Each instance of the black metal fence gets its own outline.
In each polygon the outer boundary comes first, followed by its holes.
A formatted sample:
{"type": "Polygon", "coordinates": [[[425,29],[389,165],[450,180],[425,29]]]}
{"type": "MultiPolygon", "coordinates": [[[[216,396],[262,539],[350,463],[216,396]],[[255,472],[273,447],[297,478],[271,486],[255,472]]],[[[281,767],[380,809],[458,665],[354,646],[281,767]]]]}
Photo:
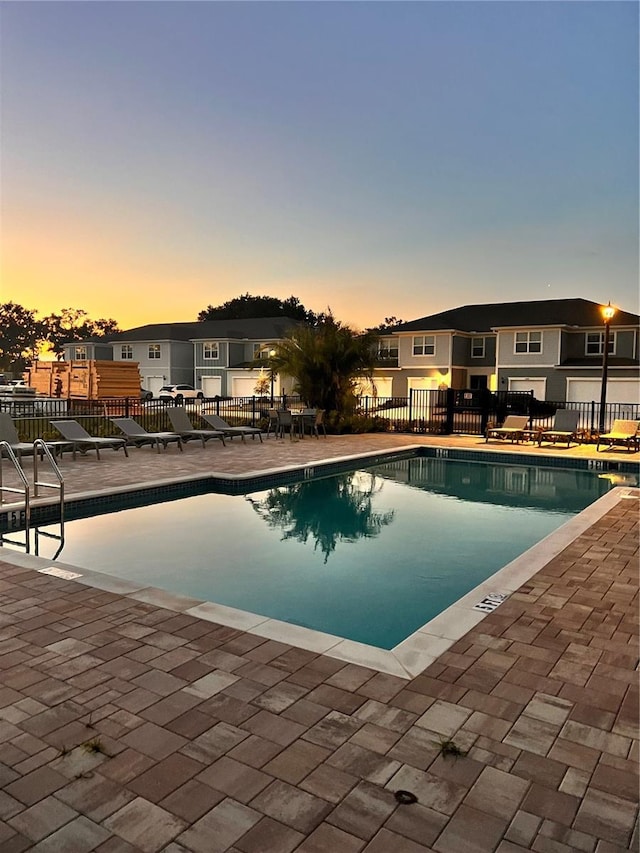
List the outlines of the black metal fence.
{"type": "MultiPolygon", "coordinates": [[[[412,390],[408,397],[362,397],[349,427],[355,431],[389,431],[437,435],[456,434],[483,435],[489,425],[500,424],[508,414],[528,415],[531,427],[550,428],[556,411],[561,408],[577,410],[580,414],[579,427],[588,435],[597,431],[600,405],[594,401],[579,403],[539,401],[527,392],[499,392],[447,389],[443,390],[412,390]]],[[[0,410],[10,413],[23,440],[32,440],[37,437],[51,439],[60,437],[51,423],[57,419],[76,419],[93,435],[115,435],[119,432],[110,419],[114,417],[133,417],[149,431],[172,429],[166,411],[174,402],[156,399],[142,401],[136,398],[115,398],[103,400],[72,400],[52,399],[14,400],[0,399],[0,410]]],[[[201,414],[217,414],[233,425],[267,426],[269,408],[301,408],[304,404],[300,398],[284,395],[275,397],[246,397],[188,400],[184,403],[195,426],[205,425],[201,420],[201,414]]],[[[609,403],[605,412],[605,428],[610,429],[614,419],[640,420],[640,404],[609,403]]]]}

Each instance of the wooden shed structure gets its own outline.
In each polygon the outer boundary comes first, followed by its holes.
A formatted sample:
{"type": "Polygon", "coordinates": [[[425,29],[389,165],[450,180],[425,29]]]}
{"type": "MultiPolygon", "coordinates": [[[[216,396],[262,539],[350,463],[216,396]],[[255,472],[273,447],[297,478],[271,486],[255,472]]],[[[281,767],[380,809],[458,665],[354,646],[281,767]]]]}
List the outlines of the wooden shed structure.
{"type": "Polygon", "coordinates": [[[98,360],[58,361],[38,361],[33,362],[24,375],[30,386],[35,388],[37,394],[68,399],[104,399],[118,397],[132,397],[138,399],[140,395],[141,381],[138,362],[129,362],[98,360]]]}

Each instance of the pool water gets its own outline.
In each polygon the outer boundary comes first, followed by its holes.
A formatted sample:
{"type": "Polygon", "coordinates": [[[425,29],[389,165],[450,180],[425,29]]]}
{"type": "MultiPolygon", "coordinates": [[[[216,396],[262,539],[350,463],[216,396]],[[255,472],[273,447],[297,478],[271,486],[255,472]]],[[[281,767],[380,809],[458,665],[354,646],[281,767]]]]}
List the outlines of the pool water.
{"type": "Polygon", "coordinates": [[[208,600],[383,648],[389,650],[481,582],[605,493],[611,484],[591,472],[425,458],[412,458],[237,496],[207,494],[66,522],[62,561],[200,599],[208,600]]]}

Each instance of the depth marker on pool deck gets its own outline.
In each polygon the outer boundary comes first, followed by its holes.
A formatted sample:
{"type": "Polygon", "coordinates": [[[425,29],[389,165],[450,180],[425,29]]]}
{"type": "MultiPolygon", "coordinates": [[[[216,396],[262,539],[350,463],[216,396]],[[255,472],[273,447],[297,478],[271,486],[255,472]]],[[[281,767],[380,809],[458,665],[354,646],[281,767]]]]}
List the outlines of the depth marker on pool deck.
{"type": "Polygon", "coordinates": [[[82,577],[82,574],[73,572],[59,568],[55,567],[49,567],[45,568],[36,570],[41,573],[54,576],[62,579],[66,579],[70,580],[82,577]]]}
{"type": "Polygon", "coordinates": [[[488,613],[494,610],[508,598],[508,594],[494,593],[486,595],[478,604],[474,605],[473,609],[488,613]]]}

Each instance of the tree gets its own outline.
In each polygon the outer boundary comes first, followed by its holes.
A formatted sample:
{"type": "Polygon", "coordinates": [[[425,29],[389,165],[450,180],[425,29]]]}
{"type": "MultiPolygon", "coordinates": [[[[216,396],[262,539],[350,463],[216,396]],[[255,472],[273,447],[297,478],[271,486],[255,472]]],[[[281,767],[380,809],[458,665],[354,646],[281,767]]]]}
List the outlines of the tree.
{"type": "Polygon", "coordinates": [[[320,315],[316,315],[313,311],[307,310],[296,297],[292,296],[283,301],[275,297],[265,296],[254,296],[247,293],[215,307],[210,305],[198,314],[198,321],[236,319],[246,319],[262,317],[276,317],[283,316],[309,323],[315,323],[320,315]]]}
{"type": "Polygon", "coordinates": [[[371,328],[370,330],[379,334],[383,334],[391,330],[396,327],[405,323],[407,321],[400,319],[396,318],[394,315],[390,317],[385,317],[383,322],[376,326],[371,328]]]}
{"type": "Polygon", "coordinates": [[[119,330],[117,322],[112,319],[105,319],[91,320],[85,310],[73,308],[65,308],[58,314],[51,314],[44,318],[43,323],[46,330],[45,339],[59,361],[63,358],[65,344],[95,338],[107,337],[116,334],[119,330]]]}
{"type": "Polygon", "coordinates": [[[355,406],[355,392],[358,380],[365,378],[373,382],[373,373],[376,363],[377,334],[371,331],[360,333],[337,321],[329,311],[316,326],[302,325],[292,330],[289,335],[274,345],[275,355],[270,358],[271,369],[278,373],[284,373],[294,379],[294,389],[308,405],[343,414],[349,413],[355,406]]]}
{"type": "Polygon", "coordinates": [[[15,372],[20,373],[24,371],[27,362],[33,359],[45,335],[45,331],[42,323],[35,318],[36,311],[28,309],[14,302],[8,302],[0,305],[0,369],[5,370],[10,369],[15,372]]]}

